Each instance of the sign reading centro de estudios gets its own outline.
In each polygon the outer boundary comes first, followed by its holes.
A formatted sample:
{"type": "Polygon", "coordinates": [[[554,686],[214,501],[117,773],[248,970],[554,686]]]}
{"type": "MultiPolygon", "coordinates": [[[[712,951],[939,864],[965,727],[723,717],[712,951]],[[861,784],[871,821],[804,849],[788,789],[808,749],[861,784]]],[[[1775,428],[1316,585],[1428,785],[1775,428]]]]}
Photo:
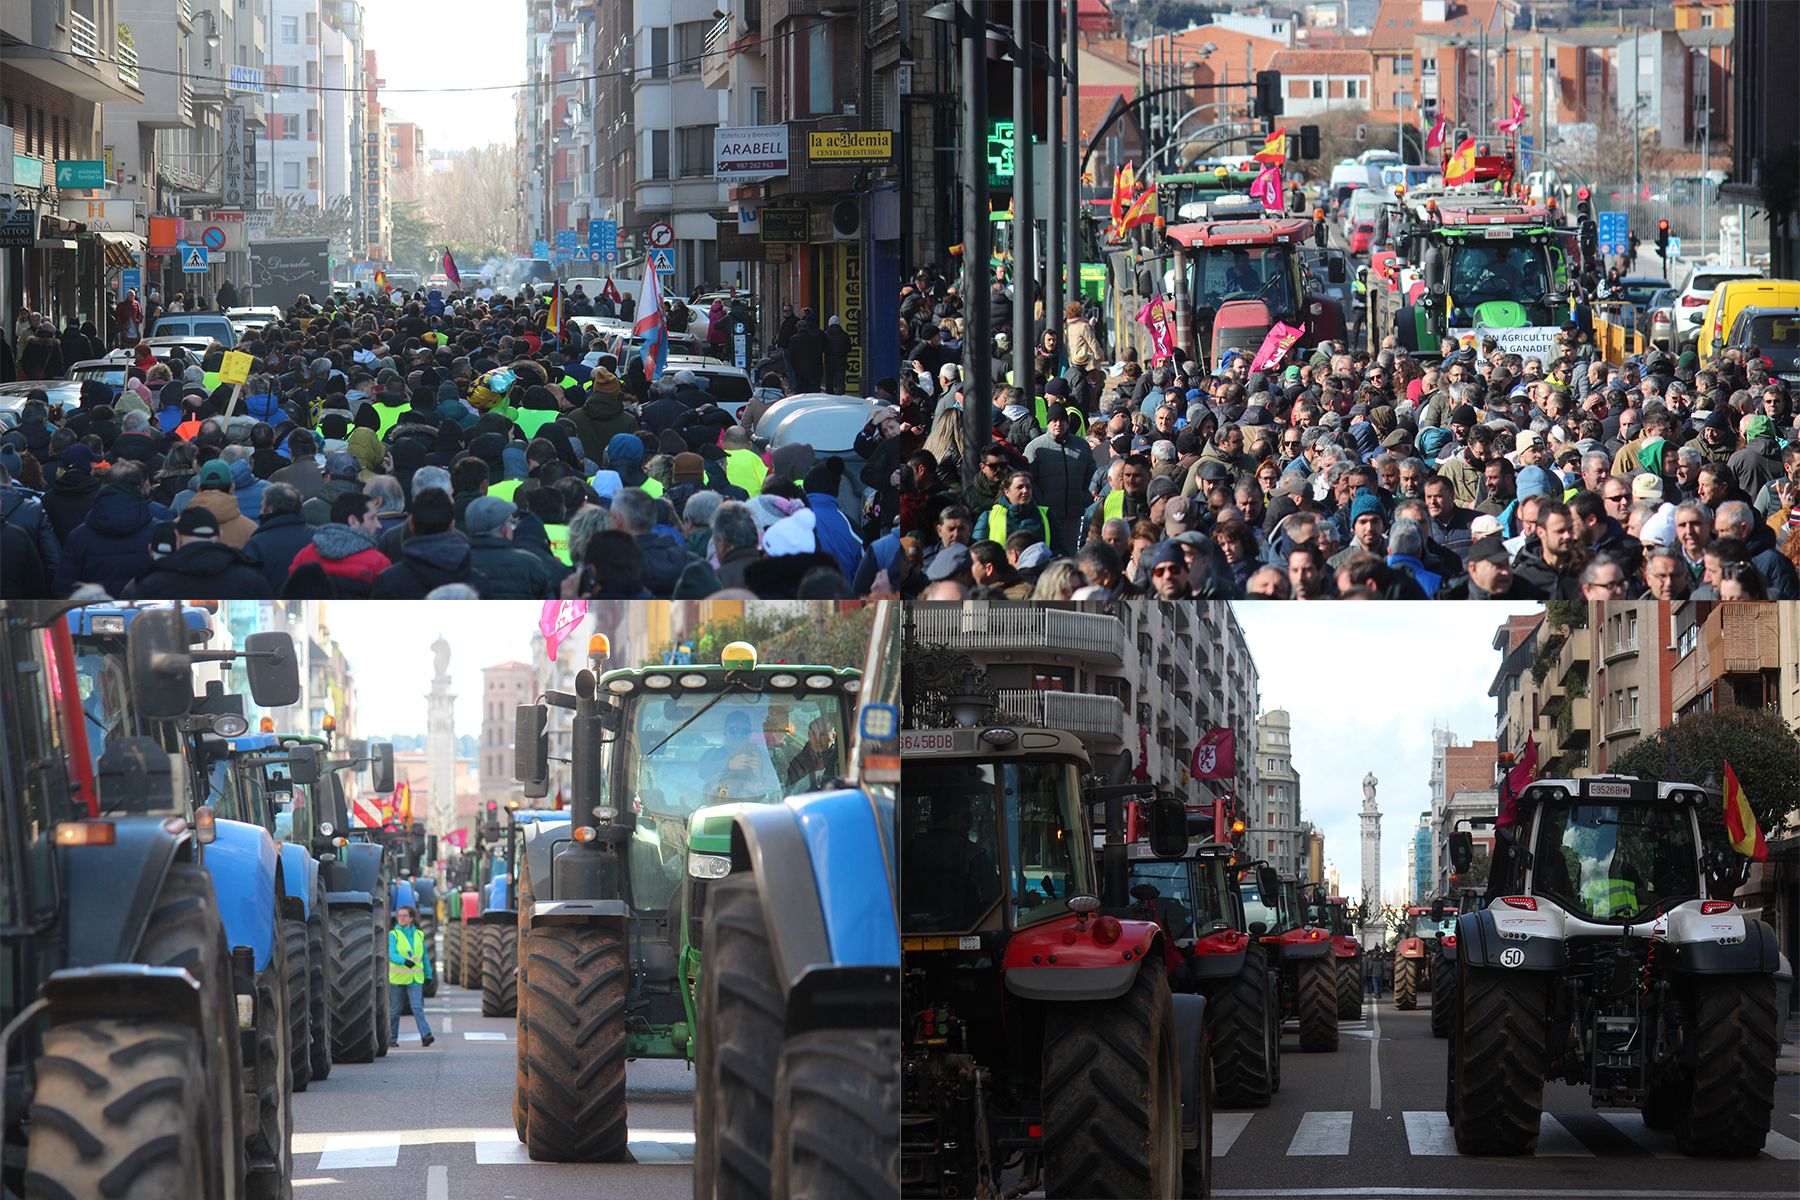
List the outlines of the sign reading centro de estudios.
{"type": "Polygon", "coordinates": [[[891,131],[847,131],[811,132],[808,136],[808,160],[810,164],[835,165],[885,165],[893,160],[893,135],[891,131]]]}

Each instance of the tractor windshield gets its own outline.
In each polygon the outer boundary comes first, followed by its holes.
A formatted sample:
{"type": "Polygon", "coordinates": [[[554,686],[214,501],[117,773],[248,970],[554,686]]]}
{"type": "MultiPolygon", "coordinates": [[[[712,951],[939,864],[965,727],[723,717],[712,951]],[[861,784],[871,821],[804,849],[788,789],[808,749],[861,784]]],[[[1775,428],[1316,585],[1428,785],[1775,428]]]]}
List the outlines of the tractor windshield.
{"type": "Polygon", "coordinates": [[[1578,914],[1597,921],[1618,922],[1634,920],[1700,894],[1697,866],[1698,858],[1689,811],[1673,804],[1601,804],[1569,802],[1546,805],[1539,818],[1532,882],[1533,891],[1562,904],[1578,914]]]}
{"type": "Polygon", "coordinates": [[[1470,306],[1493,300],[1511,300],[1524,303],[1537,301],[1549,290],[1550,270],[1546,248],[1541,245],[1510,238],[1496,241],[1459,240],[1450,253],[1449,291],[1459,305],[1470,306]]]}
{"type": "Polygon", "coordinates": [[[96,763],[106,747],[109,738],[129,736],[132,731],[128,723],[129,703],[129,687],[123,656],[82,647],[76,656],[76,669],[82,703],[87,720],[87,736],[92,757],[96,763]]]}
{"type": "Polygon", "coordinates": [[[1428,913],[1417,914],[1413,919],[1411,936],[1426,939],[1432,939],[1454,934],[1456,929],[1457,915],[1453,912],[1446,912],[1441,918],[1434,920],[1428,913]]]}
{"type": "Polygon", "coordinates": [[[1139,862],[1132,865],[1130,876],[1130,892],[1134,899],[1150,908],[1155,917],[1173,939],[1185,941],[1231,925],[1221,881],[1206,861],[1194,862],[1184,860],[1171,862],[1139,862]]]}
{"type": "Polygon", "coordinates": [[[638,812],[653,818],[676,818],[682,823],[697,808],[720,803],[771,803],[841,772],[843,710],[837,693],[814,693],[803,697],[741,690],[737,692],[698,692],[643,699],[632,707],[632,738],[637,752],[627,757],[626,790],[638,812]]]}
{"type": "Polygon", "coordinates": [[[973,928],[1004,894],[1010,927],[1018,928],[1067,913],[1066,900],[1074,894],[1094,894],[1091,858],[1081,847],[1079,776],[1075,764],[1064,760],[927,760],[905,766],[901,787],[902,905],[906,930],[951,932],[973,928]]]}
{"type": "Polygon", "coordinates": [[[1297,307],[1298,295],[1292,246],[1211,246],[1189,252],[1192,304],[1196,311],[1205,308],[1216,309],[1226,301],[1265,299],[1276,314],[1289,313],[1297,307]]]}
{"type": "Polygon", "coordinates": [[[1247,924],[1262,923],[1265,927],[1265,932],[1274,932],[1283,928],[1279,909],[1263,903],[1258,885],[1254,877],[1239,882],[1240,895],[1245,911],[1247,924]]]}

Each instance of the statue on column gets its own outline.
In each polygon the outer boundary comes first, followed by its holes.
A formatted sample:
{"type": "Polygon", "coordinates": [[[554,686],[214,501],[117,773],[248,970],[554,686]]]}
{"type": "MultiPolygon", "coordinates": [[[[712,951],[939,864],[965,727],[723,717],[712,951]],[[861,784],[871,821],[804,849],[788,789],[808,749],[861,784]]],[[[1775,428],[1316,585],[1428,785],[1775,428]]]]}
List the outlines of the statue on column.
{"type": "Polygon", "coordinates": [[[433,644],[432,648],[434,656],[435,670],[435,677],[443,677],[447,675],[447,670],[450,657],[450,646],[447,641],[440,636],[433,644]]]}
{"type": "Polygon", "coordinates": [[[1362,781],[1362,788],[1366,806],[1371,806],[1375,803],[1376,791],[1379,781],[1372,773],[1366,773],[1362,781]]]}

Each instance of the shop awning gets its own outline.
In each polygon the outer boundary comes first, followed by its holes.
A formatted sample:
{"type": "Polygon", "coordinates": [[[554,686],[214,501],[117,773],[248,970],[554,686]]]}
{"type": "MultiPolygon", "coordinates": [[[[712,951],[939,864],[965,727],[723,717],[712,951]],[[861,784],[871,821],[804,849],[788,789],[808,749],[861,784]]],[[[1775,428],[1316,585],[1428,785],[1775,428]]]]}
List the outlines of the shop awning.
{"type": "Polygon", "coordinates": [[[92,235],[100,244],[104,257],[104,271],[108,273],[136,268],[138,262],[138,255],[143,252],[146,243],[144,237],[135,233],[113,232],[96,232],[92,235]]]}
{"type": "Polygon", "coordinates": [[[73,251],[79,248],[74,240],[61,238],[38,238],[33,243],[33,248],[41,250],[73,251]]]}

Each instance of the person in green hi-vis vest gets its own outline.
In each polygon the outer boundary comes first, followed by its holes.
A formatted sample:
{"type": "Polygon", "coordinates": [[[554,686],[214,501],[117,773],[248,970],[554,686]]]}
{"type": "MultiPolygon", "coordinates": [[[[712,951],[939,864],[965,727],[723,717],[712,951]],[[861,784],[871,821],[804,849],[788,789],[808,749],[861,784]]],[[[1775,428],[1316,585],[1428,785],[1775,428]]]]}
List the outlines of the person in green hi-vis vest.
{"type": "Polygon", "coordinates": [[[433,973],[430,951],[423,932],[415,927],[416,913],[412,906],[401,906],[396,913],[397,926],[388,934],[388,975],[390,990],[390,1048],[399,1046],[399,1027],[403,1004],[410,1004],[422,1045],[428,1047],[435,1041],[423,1010],[423,984],[433,973]]]}

